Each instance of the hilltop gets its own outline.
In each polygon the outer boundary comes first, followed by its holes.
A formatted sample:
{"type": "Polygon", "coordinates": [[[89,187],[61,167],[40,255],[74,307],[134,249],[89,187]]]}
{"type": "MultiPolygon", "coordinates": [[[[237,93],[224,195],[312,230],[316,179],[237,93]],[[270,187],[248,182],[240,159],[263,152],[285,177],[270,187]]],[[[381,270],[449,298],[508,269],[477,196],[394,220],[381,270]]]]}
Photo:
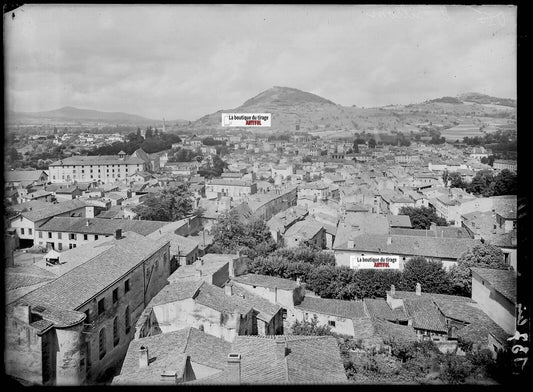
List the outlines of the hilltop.
{"type": "Polygon", "coordinates": [[[150,119],[137,115],[120,112],[106,112],[94,110],[76,108],[70,106],[66,106],[56,110],[36,112],[9,112],[8,114],[9,120],[15,122],[24,121],[29,119],[34,120],[44,120],[65,121],[78,122],[85,121],[132,124],[155,124],[161,122],[160,120],[156,120],[150,119]]]}
{"type": "MultiPolygon", "coordinates": [[[[272,113],[272,128],[261,128],[262,132],[274,133],[278,132],[299,131],[326,136],[342,136],[364,131],[370,133],[389,132],[400,132],[407,133],[419,131],[419,124],[432,124],[442,127],[454,127],[460,124],[460,134],[464,129],[471,132],[465,136],[481,135],[481,126],[489,132],[495,130],[500,126],[514,126],[515,107],[480,104],[471,101],[465,102],[458,97],[442,97],[419,103],[368,108],[354,106],[342,106],[330,100],[311,93],[288,87],[275,86],[247,100],[241,106],[231,109],[221,110],[204,116],[193,122],[186,128],[195,132],[229,129],[221,127],[221,113],[236,112],[261,112],[272,113]]],[[[490,102],[496,102],[496,97],[490,102]]]]}

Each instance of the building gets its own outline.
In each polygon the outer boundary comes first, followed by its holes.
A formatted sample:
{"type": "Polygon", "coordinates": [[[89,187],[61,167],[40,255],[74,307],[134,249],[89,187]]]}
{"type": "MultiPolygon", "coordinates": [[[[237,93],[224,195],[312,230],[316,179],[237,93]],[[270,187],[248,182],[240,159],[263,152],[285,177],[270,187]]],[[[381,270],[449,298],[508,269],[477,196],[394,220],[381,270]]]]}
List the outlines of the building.
{"type": "Polygon", "coordinates": [[[516,330],[516,273],[512,271],[481,268],[472,268],[472,299],[478,303],[483,311],[497,324],[506,331],[507,334],[513,335],[516,330]]]}
{"type": "Polygon", "coordinates": [[[26,188],[26,187],[40,184],[44,184],[48,182],[48,175],[45,171],[39,170],[12,170],[4,173],[4,181],[5,187],[10,188],[26,188]]]}
{"type": "Polygon", "coordinates": [[[243,200],[247,196],[257,193],[257,184],[252,182],[232,179],[214,179],[207,182],[205,192],[207,198],[216,198],[218,195],[231,197],[235,200],[243,200]]]}
{"type": "Polygon", "coordinates": [[[211,335],[192,327],[188,327],[180,330],[133,340],[130,344],[122,366],[120,374],[113,379],[112,385],[158,385],[169,386],[195,380],[201,380],[207,377],[226,371],[228,366],[227,357],[231,349],[231,343],[211,335]]]}
{"type": "Polygon", "coordinates": [[[51,219],[35,227],[35,243],[41,246],[54,249],[60,251],[66,249],[71,249],[89,242],[98,240],[99,238],[114,236],[119,229],[122,232],[131,231],[143,236],[147,236],[168,226],[173,227],[172,222],[120,219],[87,218],[67,217],[52,217],[51,219]]]}
{"type": "Polygon", "coordinates": [[[195,328],[188,328],[178,331],[134,340],[131,344],[125,359],[120,375],[113,380],[113,385],[140,385],[144,384],[157,385],[233,385],[237,384],[252,385],[263,384],[267,385],[278,384],[342,384],[347,382],[339,350],[335,338],[328,336],[278,336],[274,337],[252,336],[238,336],[232,343],[210,336],[195,328]]]}
{"type": "Polygon", "coordinates": [[[9,219],[9,227],[15,229],[21,247],[24,248],[33,246],[37,237],[36,229],[53,217],[79,217],[94,218],[94,207],[80,200],[72,200],[59,203],[42,203],[29,205],[30,202],[22,209],[20,214],[9,219]]]}
{"type": "Polygon", "coordinates": [[[517,169],[517,161],[515,160],[494,160],[493,164],[493,168],[496,170],[502,170],[506,169],[512,172],[516,173],[517,169]]]}
{"type": "Polygon", "coordinates": [[[288,247],[296,247],[302,244],[316,247],[320,249],[326,248],[326,230],[323,223],[319,222],[309,217],[301,221],[296,222],[286,230],[283,236],[283,242],[288,247]]]}
{"type": "MultiPolygon", "coordinates": [[[[133,326],[146,305],[165,284],[170,270],[169,244],[151,241],[135,233],[127,232],[122,237],[105,239],[87,245],[88,257],[79,260],[79,265],[46,284],[27,294],[7,306],[6,313],[5,367],[7,374],[33,384],[52,385],[79,385],[87,381],[104,380],[112,369],[121,362],[133,335],[133,326]]],[[[73,251],[80,254],[80,248],[73,251]]]]}
{"type": "Polygon", "coordinates": [[[104,156],[75,156],[63,159],[50,164],[49,169],[49,179],[52,183],[63,182],[72,182],[76,181],[85,182],[99,181],[105,183],[111,183],[119,180],[126,180],[128,176],[140,171],[144,171],[149,169],[147,164],[143,159],[132,156],[128,156],[122,152],[117,156],[112,155],[104,156]]]}
{"type": "Polygon", "coordinates": [[[175,331],[187,327],[195,327],[209,334],[223,339],[229,342],[233,341],[237,335],[256,334],[255,312],[250,303],[240,297],[226,294],[224,289],[202,281],[176,281],[165,287],[153,298],[139,319],[135,327],[135,337],[140,338],[175,331]]]}
{"type": "MultiPolygon", "coordinates": [[[[399,265],[394,267],[402,270],[406,261],[414,257],[420,256],[433,261],[441,261],[444,268],[448,269],[457,263],[457,259],[466,251],[475,245],[482,243],[480,241],[468,238],[452,238],[373,234],[359,234],[348,239],[337,237],[333,249],[335,254],[336,264],[340,266],[347,266],[351,268],[357,268],[357,264],[355,261],[359,258],[372,256],[377,257],[388,256],[397,258],[399,265]]],[[[393,264],[389,266],[393,268],[393,264]]]]}
{"type": "Polygon", "coordinates": [[[306,296],[300,304],[294,307],[294,318],[289,320],[291,324],[296,320],[300,322],[309,321],[316,317],[318,321],[318,325],[326,325],[330,327],[332,332],[351,336],[357,339],[368,339],[372,337],[374,333],[370,317],[366,313],[363,301],[349,301],[333,299],[329,299],[306,296]]]}

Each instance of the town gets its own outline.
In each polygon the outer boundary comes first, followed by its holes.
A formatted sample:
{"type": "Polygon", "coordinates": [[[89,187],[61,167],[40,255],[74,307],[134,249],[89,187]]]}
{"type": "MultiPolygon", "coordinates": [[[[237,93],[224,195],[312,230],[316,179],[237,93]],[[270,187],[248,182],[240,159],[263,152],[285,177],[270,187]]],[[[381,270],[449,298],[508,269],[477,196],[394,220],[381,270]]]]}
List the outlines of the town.
{"type": "Polygon", "coordinates": [[[15,4],[4,7],[6,78],[4,137],[4,373],[11,386],[136,386],[379,385],[510,385],[529,371],[529,302],[523,300],[526,277],[525,201],[518,180],[518,134],[516,82],[516,6],[494,6],[218,5],[98,6],[15,4]],[[480,22],[492,18],[507,21],[501,25],[480,22]]]}
{"type": "MultiPolygon", "coordinates": [[[[345,382],[373,378],[362,361],[375,360],[376,376],[386,369],[391,381],[405,376],[394,353],[401,347],[432,342],[438,353],[454,352],[463,359],[483,349],[495,356],[507,347],[507,337],[514,333],[516,296],[517,238],[516,161],[493,159],[492,150],[463,143],[432,144],[428,136],[413,137],[408,146],[376,141],[368,133],[351,138],[325,139],[296,131],[266,138],[242,129],[223,135],[169,134],[164,124],[160,129],[147,128],[136,133],[70,136],[52,127],[41,136],[17,136],[13,144],[20,159],[6,162],[18,168],[5,173],[7,228],[6,311],[9,315],[6,361],[8,373],[27,382],[50,385],[104,382],[115,384],[195,382],[215,383],[296,382],[303,376],[311,382],[345,382]],[[277,357],[278,346],[296,353],[308,365],[285,374],[281,368],[273,375],[256,374],[253,369],[266,361],[281,367],[280,357],[290,363],[291,353],[277,357]],[[91,149],[122,149],[113,155],[80,155],[88,140],[103,140],[91,149]],[[132,140],[165,144],[162,151],[147,153],[140,147],[127,154],[132,140]],[[46,142],[59,147],[57,159],[33,160],[43,150],[50,151],[46,142]],[[304,371],[312,362],[330,371],[326,374],[304,371]],[[172,341],[179,345],[171,352],[165,349],[172,341]],[[364,262],[379,266],[378,270],[367,269],[364,262]],[[309,351],[318,345],[325,351],[309,351]],[[264,350],[249,350],[263,344],[264,350]]],[[[426,132],[422,123],[418,136],[426,132]]]]}

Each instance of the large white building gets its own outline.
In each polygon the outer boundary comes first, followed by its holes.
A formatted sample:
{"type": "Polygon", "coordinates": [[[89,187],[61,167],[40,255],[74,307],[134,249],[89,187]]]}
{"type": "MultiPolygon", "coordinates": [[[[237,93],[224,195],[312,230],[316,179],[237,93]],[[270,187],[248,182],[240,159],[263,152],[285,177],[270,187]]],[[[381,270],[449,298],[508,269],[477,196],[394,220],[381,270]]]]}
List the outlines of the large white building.
{"type": "Polygon", "coordinates": [[[66,158],[50,164],[49,169],[49,180],[53,183],[74,182],[72,181],[84,182],[99,181],[107,183],[123,180],[138,171],[143,171],[148,170],[147,163],[138,157],[128,156],[121,151],[118,156],[109,155],[103,156],[79,156],[66,158]]]}

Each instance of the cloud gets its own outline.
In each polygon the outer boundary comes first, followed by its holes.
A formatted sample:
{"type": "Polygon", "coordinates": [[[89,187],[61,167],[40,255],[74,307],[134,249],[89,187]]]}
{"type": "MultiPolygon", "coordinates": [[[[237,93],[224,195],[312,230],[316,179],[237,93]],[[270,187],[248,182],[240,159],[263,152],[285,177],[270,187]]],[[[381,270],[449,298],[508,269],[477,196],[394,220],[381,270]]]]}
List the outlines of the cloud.
{"type": "Polygon", "coordinates": [[[274,85],[294,87],[315,93],[340,104],[365,106],[415,102],[468,91],[477,91],[510,98],[516,97],[516,6],[433,6],[217,5],[213,6],[175,5],[144,6],[140,5],[41,5],[33,4],[16,9],[16,19],[4,16],[7,101],[10,108],[21,111],[49,110],[68,105],[101,110],[130,112],[153,118],[177,118],[194,119],[216,110],[237,107],[249,98],[274,85]]]}

